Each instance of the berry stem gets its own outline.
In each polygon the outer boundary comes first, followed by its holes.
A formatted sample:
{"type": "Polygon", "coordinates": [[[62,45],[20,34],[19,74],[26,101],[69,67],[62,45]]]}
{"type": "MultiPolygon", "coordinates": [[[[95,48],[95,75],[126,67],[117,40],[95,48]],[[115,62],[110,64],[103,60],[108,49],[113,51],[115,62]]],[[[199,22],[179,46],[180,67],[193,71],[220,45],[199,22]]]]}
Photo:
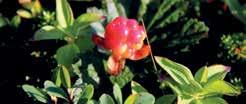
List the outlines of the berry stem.
{"type": "Polygon", "coordinates": [[[145,25],[142,18],[141,20],[143,27],[144,31],[146,35],[147,44],[149,45],[150,49],[150,53],[152,62],[156,73],[158,73],[158,72],[155,62],[154,58],[151,47],[147,33],[145,27],[145,25]]]}

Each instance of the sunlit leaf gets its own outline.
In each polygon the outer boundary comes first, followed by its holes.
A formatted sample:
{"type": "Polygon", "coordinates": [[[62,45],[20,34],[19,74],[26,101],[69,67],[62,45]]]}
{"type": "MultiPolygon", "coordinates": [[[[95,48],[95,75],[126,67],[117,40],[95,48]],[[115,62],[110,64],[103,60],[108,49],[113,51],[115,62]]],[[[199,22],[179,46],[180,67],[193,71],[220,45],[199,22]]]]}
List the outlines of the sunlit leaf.
{"type": "Polygon", "coordinates": [[[178,63],[172,61],[166,58],[161,57],[157,56],[155,56],[155,58],[157,62],[164,70],[168,72],[168,73],[174,80],[180,84],[190,84],[191,81],[194,81],[194,79],[192,74],[190,70],[186,67],[178,63]]]}
{"type": "Polygon", "coordinates": [[[65,66],[61,66],[61,70],[60,68],[61,72],[60,71],[61,79],[61,80],[64,87],[69,88],[71,87],[71,82],[70,75],[68,70],[65,66]]]}
{"type": "Polygon", "coordinates": [[[66,1],[68,0],[56,0],[56,18],[58,22],[58,23],[62,28],[66,28],[71,25],[72,25],[72,24],[74,20],[74,19],[73,15],[72,10],[68,2],[66,1]]]}
{"type": "Polygon", "coordinates": [[[113,93],[114,97],[116,100],[117,104],[122,104],[122,94],[120,86],[118,84],[114,84],[113,89],[113,93]]]}
{"type": "Polygon", "coordinates": [[[34,39],[35,40],[42,40],[57,39],[62,39],[60,40],[64,39],[65,35],[63,32],[56,28],[52,26],[48,26],[49,25],[42,27],[42,28],[35,32],[34,39]]]}
{"type": "Polygon", "coordinates": [[[99,104],[115,104],[114,101],[111,96],[107,95],[108,94],[103,94],[99,99],[99,104]]]}
{"type": "Polygon", "coordinates": [[[49,98],[46,92],[45,92],[38,88],[35,88],[34,86],[26,84],[25,84],[23,85],[22,86],[23,90],[30,96],[39,101],[43,103],[48,103],[50,99],[49,98]]]}
{"type": "Polygon", "coordinates": [[[134,94],[142,92],[149,92],[147,90],[138,83],[134,81],[131,82],[132,93],[134,94]]]}
{"type": "Polygon", "coordinates": [[[28,11],[23,9],[19,9],[18,11],[17,9],[17,13],[20,17],[28,19],[32,18],[32,14],[28,11]]]}
{"type": "MultiPolygon", "coordinates": [[[[90,26],[91,23],[98,21],[101,19],[101,16],[97,14],[93,13],[85,13],[81,15],[75,20],[75,21],[72,27],[72,31],[74,32],[74,35],[81,35],[80,32],[81,31],[85,30],[86,29],[90,26]]],[[[84,35],[83,33],[82,35],[84,35]]]]}
{"type": "Polygon", "coordinates": [[[201,68],[196,72],[195,76],[195,80],[201,83],[203,83],[207,82],[208,75],[208,71],[207,66],[205,66],[201,68]]]}
{"type": "Polygon", "coordinates": [[[239,95],[241,93],[239,88],[237,88],[231,84],[225,81],[221,80],[216,80],[218,81],[214,81],[205,85],[204,88],[204,92],[202,93],[207,94],[215,94],[213,93],[218,94],[223,94],[231,96],[239,95]]]}

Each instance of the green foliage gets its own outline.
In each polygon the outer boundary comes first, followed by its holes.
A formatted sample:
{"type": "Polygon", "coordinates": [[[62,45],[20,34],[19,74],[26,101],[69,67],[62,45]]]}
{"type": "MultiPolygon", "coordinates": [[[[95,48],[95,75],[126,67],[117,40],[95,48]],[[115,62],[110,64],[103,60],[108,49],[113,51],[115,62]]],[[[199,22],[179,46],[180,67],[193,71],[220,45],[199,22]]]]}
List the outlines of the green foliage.
{"type": "Polygon", "coordinates": [[[48,99],[47,93],[42,90],[31,85],[23,84],[25,85],[22,85],[23,90],[31,97],[32,97],[40,102],[47,103],[49,102],[49,97],[48,99]]]}
{"type": "Polygon", "coordinates": [[[239,19],[242,23],[246,24],[246,18],[245,9],[245,5],[240,4],[239,0],[224,0],[225,2],[228,6],[232,14],[239,19]]]}
{"type": "Polygon", "coordinates": [[[64,39],[65,35],[65,34],[61,32],[63,31],[61,31],[56,28],[55,27],[46,25],[47,26],[42,27],[42,28],[35,32],[34,39],[35,40],[41,40],[56,39],[60,39],[60,40],[64,39]]]}
{"type": "Polygon", "coordinates": [[[122,102],[122,94],[120,86],[117,84],[116,83],[113,87],[113,93],[114,97],[116,100],[117,104],[122,104],[123,100],[122,102]]]}
{"type": "Polygon", "coordinates": [[[5,17],[1,15],[0,16],[0,28],[5,26],[8,25],[8,19],[5,17]]]}
{"type": "Polygon", "coordinates": [[[71,64],[74,63],[74,59],[80,51],[79,52],[79,47],[78,49],[77,45],[73,44],[68,44],[64,46],[63,46],[58,49],[56,53],[56,57],[55,57],[57,61],[58,65],[63,65],[67,67],[70,67],[71,64]]]}
{"type": "Polygon", "coordinates": [[[103,94],[99,99],[99,104],[115,104],[114,101],[111,96],[107,94],[103,94]]]}
{"type": "Polygon", "coordinates": [[[173,103],[176,98],[176,96],[174,95],[165,95],[160,97],[156,100],[155,104],[173,104],[173,103]]]}
{"type": "Polygon", "coordinates": [[[132,80],[134,76],[130,69],[127,67],[126,66],[123,70],[123,71],[120,75],[116,76],[110,76],[110,80],[113,84],[117,84],[116,83],[122,88],[123,87],[132,80]]]}
{"type": "Polygon", "coordinates": [[[73,23],[74,19],[73,15],[72,10],[68,2],[66,1],[68,0],[56,0],[56,18],[58,22],[59,26],[61,26],[63,28],[68,28],[73,23]]]}
{"type": "MultiPolygon", "coordinates": [[[[150,37],[151,44],[155,46],[158,43],[168,43],[161,45],[161,49],[172,48],[178,48],[179,52],[187,52],[189,47],[199,43],[199,40],[207,36],[209,29],[204,23],[189,15],[189,5],[196,6],[200,5],[198,0],[143,0],[139,1],[139,5],[137,10],[137,14],[131,15],[131,4],[135,1],[121,0],[102,0],[102,9],[98,9],[94,10],[90,9],[76,18],[74,18],[72,10],[67,0],[56,0],[56,12],[50,12],[43,10],[39,11],[37,7],[33,9],[28,10],[33,7],[26,7],[22,11],[21,9],[17,12],[19,16],[17,16],[13,24],[17,26],[20,21],[20,17],[33,18],[37,16],[42,20],[42,26],[39,30],[35,32],[34,39],[38,41],[43,40],[65,40],[67,44],[57,49],[55,57],[58,65],[53,71],[52,81],[44,81],[44,88],[37,88],[33,86],[25,84],[22,87],[27,94],[40,102],[46,103],[57,102],[79,104],[154,104],[172,104],[177,99],[177,104],[224,104],[228,103],[222,97],[222,95],[236,96],[241,93],[238,87],[224,81],[226,74],[230,71],[230,67],[222,65],[205,66],[201,68],[193,75],[189,68],[181,64],[172,61],[166,58],[156,56],[155,58],[158,64],[169,74],[171,78],[165,78],[161,83],[171,88],[175,95],[171,94],[166,94],[156,99],[148,90],[138,83],[133,80],[134,76],[139,76],[130,70],[131,66],[126,66],[118,76],[110,76],[104,73],[107,68],[104,60],[106,55],[101,55],[106,51],[98,49],[101,53],[93,52],[94,45],[91,39],[93,32],[103,37],[105,24],[118,16],[135,16],[140,20],[144,20],[147,24],[147,31],[150,37]],[[104,87],[108,88],[110,86],[101,86],[108,82],[103,81],[110,81],[114,86],[112,91],[106,94],[100,87],[104,87]],[[128,97],[122,90],[131,81],[131,93],[128,97]],[[106,15],[106,21],[103,20],[103,15],[106,15]],[[175,28],[169,29],[175,23],[175,28]],[[122,98],[127,97],[126,100],[122,98]]],[[[231,39],[222,39],[224,46],[228,49],[235,48],[232,50],[237,50],[236,56],[244,57],[246,52],[245,42],[243,37],[243,42],[227,42],[231,39]],[[227,48],[233,43],[238,45],[227,48]],[[240,52],[238,53],[238,46],[240,46],[240,52]]],[[[0,27],[5,25],[5,20],[0,18],[0,27]]],[[[198,11],[198,7],[193,7],[198,11]]],[[[236,40],[242,39],[237,38],[236,40]]]]}
{"type": "Polygon", "coordinates": [[[189,72],[190,70],[184,66],[180,64],[174,62],[166,58],[156,56],[155,58],[158,64],[170,75],[172,79],[170,80],[164,80],[163,83],[165,83],[175,92],[176,92],[178,99],[178,104],[205,104],[208,102],[214,103],[219,102],[223,104],[227,102],[221,98],[220,99],[221,95],[224,95],[235,96],[240,94],[240,89],[233,85],[223,80],[227,72],[231,69],[226,66],[220,65],[216,65],[207,67],[205,66],[198,70],[195,76],[195,80],[194,81],[193,75],[189,72]],[[179,82],[183,81],[183,83],[179,82]],[[177,73],[179,74],[174,74],[177,73]]]}
{"type": "Polygon", "coordinates": [[[65,91],[62,91],[64,90],[58,87],[51,81],[48,81],[48,80],[44,82],[45,91],[47,92],[49,96],[53,96],[64,99],[65,100],[67,100],[67,96],[68,97],[65,91]]]}
{"type": "Polygon", "coordinates": [[[246,52],[245,54],[246,47],[245,49],[246,45],[246,35],[243,33],[232,33],[234,34],[223,35],[221,38],[220,46],[223,50],[220,51],[222,52],[218,54],[218,57],[223,57],[221,58],[225,57],[224,60],[227,60],[233,63],[238,62],[240,62],[245,61],[246,57],[246,52]]]}

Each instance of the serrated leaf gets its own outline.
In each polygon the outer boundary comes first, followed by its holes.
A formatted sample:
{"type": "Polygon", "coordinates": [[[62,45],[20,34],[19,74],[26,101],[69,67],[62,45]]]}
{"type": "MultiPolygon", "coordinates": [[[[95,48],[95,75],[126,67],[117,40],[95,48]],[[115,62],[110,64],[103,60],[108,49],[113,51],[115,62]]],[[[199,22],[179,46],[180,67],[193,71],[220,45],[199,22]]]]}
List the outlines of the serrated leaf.
{"type": "Polygon", "coordinates": [[[74,34],[75,35],[86,35],[84,34],[80,34],[80,31],[82,31],[86,29],[90,26],[91,23],[98,21],[101,19],[101,16],[97,14],[93,13],[85,13],[81,15],[80,15],[75,21],[72,27],[72,31],[74,34]]]}
{"type": "Polygon", "coordinates": [[[99,104],[115,104],[113,99],[112,98],[112,97],[107,94],[103,94],[99,99],[99,104]]]}
{"type": "Polygon", "coordinates": [[[231,96],[239,95],[241,93],[239,88],[237,88],[231,84],[225,81],[221,80],[216,80],[218,81],[214,81],[205,85],[204,88],[203,94],[223,94],[231,96]]]}
{"type": "Polygon", "coordinates": [[[110,80],[112,84],[118,83],[117,84],[122,88],[123,87],[132,80],[134,76],[130,69],[127,67],[125,67],[121,73],[122,74],[120,74],[117,76],[110,76],[110,80]]]}
{"type": "Polygon", "coordinates": [[[193,82],[194,80],[193,76],[190,70],[186,67],[178,63],[172,61],[166,58],[161,57],[157,56],[155,56],[155,58],[158,64],[166,71],[167,71],[168,74],[178,83],[182,85],[183,84],[190,84],[192,80],[193,82]]]}
{"type": "Polygon", "coordinates": [[[120,86],[118,84],[114,84],[113,89],[113,93],[114,97],[116,100],[117,104],[122,104],[123,100],[122,102],[122,94],[120,86]]]}
{"type": "Polygon", "coordinates": [[[64,39],[65,35],[63,32],[56,28],[52,26],[47,25],[47,26],[42,27],[42,28],[35,32],[34,39],[35,40],[43,40],[56,39],[60,39],[60,40],[64,39]]]}
{"type": "Polygon", "coordinates": [[[173,103],[176,98],[176,96],[174,95],[165,95],[160,97],[156,100],[155,104],[173,104],[173,103]]]}
{"type": "Polygon", "coordinates": [[[78,45],[72,44],[68,44],[66,45],[65,45],[59,48],[56,53],[56,58],[57,62],[59,65],[63,65],[67,67],[70,67],[71,63],[72,65],[74,61],[74,59],[80,51],[78,47],[76,46],[78,45]]]}
{"type": "Polygon", "coordinates": [[[143,17],[147,10],[148,5],[150,2],[150,0],[141,0],[141,3],[138,10],[138,14],[137,17],[138,15],[138,20],[143,19],[143,17]]]}
{"type": "Polygon", "coordinates": [[[68,0],[56,0],[56,18],[58,22],[58,23],[62,28],[66,28],[71,25],[72,25],[72,24],[74,20],[74,19],[73,15],[72,10],[68,2],[66,1],[68,0]]]}
{"type": "Polygon", "coordinates": [[[206,83],[207,81],[208,75],[208,71],[207,66],[205,66],[201,68],[196,72],[195,76],[195,80],[200,83],[206,83]]]}
{"type": "Polygon", "coordinates": [[[138,83],[134,81],[131,82],[132,94],[135,94],[143,92],[149,92],[147,90],[138,83]]]}
{"type": "Polygon", "coordinates": [[[170,8],[178,2],[180,2],[180,0],[164,0],[158,8],[158,10],[156,14],[154,15],[153,20],[152,18],[147,28],[148,31],[152,26],[153,26],[155,22],[161,18],[170,8]]]}
{"type": "Polygon", "coordinates": [[[61,72],[60,74],[61,76],[60,75],[62,84],[65,88],[71,88],[71,82],[70,75],[68,70],[65,66],[61,66],[61,70],[60,68],[61,72]]]}
{"type": "Polygon", "coordinates": [[[44,103],[48,103],[49,101],[49,96],[48,98],[47,93],[38,88],[35,88],[34,86],[26,84],[25,84],[21,86],[23,87],[22,88],[27,94],[40,102],[44,103]]]}

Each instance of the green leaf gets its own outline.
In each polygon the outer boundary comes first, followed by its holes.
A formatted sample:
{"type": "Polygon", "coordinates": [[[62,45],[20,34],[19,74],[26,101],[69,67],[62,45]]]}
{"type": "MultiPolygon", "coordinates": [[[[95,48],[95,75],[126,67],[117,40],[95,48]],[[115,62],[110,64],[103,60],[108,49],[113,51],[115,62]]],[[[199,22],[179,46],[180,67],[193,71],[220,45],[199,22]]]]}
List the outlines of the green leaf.
{"type": "Polygon", "coordinates": [[[229,8],[232,14],[236,17],[242,22],[245,24],[246,24],[246,17],[245,13],[244,9],[245,11],[245,6],[241,5],[239,1],[240,0],[224,0],[227,5],[229,8]]]}
{"type": "Polygon", "coordinates": [[[196,72],[195,76],[195,80],[200,83],[206,83],[207,81],[208,75],[208,71],[207,66],[205,66],[201,68],[196,72]]]}
{"type": "Polygon", "coordinates": [[[143,19],[143,17],[147,10],[147,7],[150,2],[150,0],[141,0],[141,4],[138,10],[138,14],[137,17],[138,15],[138,20],[143,19]]]}
{"type": "Polygon", "coordinates": [[[65,35],[63,32],[56,28],[52,26],[48,26],[49,25],[42,27],[42,28],[35,32],[34,39],[35,40],[43,40],[56,39],[60,39],[60,40],[64,39],[65,35]]]}
{"type": "Polygon", "coordinates": [[[136,99],[134,104],[154,104],[155,100],[155,98],[152,94],[145,92],[140,92],[142,93],[138,93],[138,97],[136,99]]]}
{"type": "Polygon", "coordinates": [[[147,90],[138,83],[134,81],[131,82],[132,93],[134,94],[144,92],[149,92],[147,90]]]}
{"type": "Polygon", "coordinates": [[[57,50],[56,54],[56,58],[57,62],[59,65],[63,65],[67,67],[70,67],[71,65],[72,63],[73,65],[74,59],[80,51],[79,52],[79,47],[78,49],[77,45],[73,44],[68,44],[66,45],[61,47],[57,50]]]}
{"type": "MultiPolygon", "coordinates": [[[[86,104],[99,104],[97,101],[93,100],[89,100],[86,104]]],[[[80,104],[82,103],[77,103],[80,104]]]]}
{"type": "Polygon", "coordinates": [[[205,85],[204,88],[203,94],[223,94],[231,96],[239,95],[241,93],[239,88],[237,88],[231,84],[225,81],[221,80],[216,80],[218,81],[214,81],[205,85]]]}
{"type": "Polygon", "coordinates": [[[116,83],[115,85],[114,83],[113,89],[113,93],[114,97],[116,100],[117,104],[122,104],[123,100],[122,102],[122,94],[120,86],[116,83]]]}
{"type": "Polygon", "coordinates": [[[82,74],[82,78],[85,84],[86,83],[91,84],[95,86],[98,86],[100,82],[100,77],[99,77],[97,72],[93,64],[90,64],[86,66],[88,67],[84,69],[86,70],[82,70],[83,76],[82,74]]]}
{"type": "Polygon", "coordinates": [[[154,104],[155,100],[154,96],[152,94],[145,92],[140,92],[142,93],[132,94],[129,96],[128,97],[124,103],[125,104],[154,104]]]}
{"type": "Polygon", "coordinates": [[[153,26],[155,22],[161,18],[170,8],[178,2],[180,2],[180,0],[164,0],[158,8],[158,10],[156,14],[154,15],[153,20],[152,18],[147,28],[148,31],[152,26],[153,26]]]}
{"type": "Polygon", "coordinates": [[[114,104],[114,99],[113,101],[112,97],[107,94],[103,94],[99,99],[99,104],[114,104]]]}
{"type": "Polygon", "coordinates": [[[60,68],[61,71],[60,76],[61,74],[61,79],[62,83],[65,88],[71,88],[71,82],[70,75],[68,70],[65,66],[61,66],[61,70],[60,68]]]}
{"type": "Polygon", "coordinates": [[[120,87],[121,88],[122,88],[133,79],[134,76],[130,69],[127,67],[125,67],[120,75],[116,76],[110,76],[110,79],[111,83],[115,84],[116,82],[120,87]]]}
{"type": "Polygon", "coordinates": [[[0,14],[0,28],[5,26],[8,25],[8,19],[3,16],[0,14]]]}
{"type": "Polygon", "coordinates": [[[31,13],[31,12],[28,11],[23,9],[18,9],[16,13],[21,17],[24,18],[29,19],[33,17],[31,13]]]}
{"type": "Polygon", "coordinates": [[[61,74],[60,76],[61,71],[59,67],[56,67],[54,70],[52,77],[52,79],[55,83],[56,86],[60,87],[61,83],[61,74]]]}
{"type": "Polygon", "coordinates": [[[30,96],[39,101],[43,103],[48,103],[49,101],[49,96],[48,98],[47,93],[38,88],[35,88],[34,86],[26,84],[25,84],[23,85],[22,86],[23,90],[30,96]]]}
{"type": "Polygon", "coordinates": [[[90,26],[91,23],[98,21],[101,19],[101,16],[95,13],[85,13],[81,15],[75,20],[75,21],[72,27],[72,32],[74,32],[74,35],[86,35],[84,34],[79,34],[81,30],[82,31],[86,29],[90,26]]]}
{"type": "Polygon", "coordinates": [[[186,67],[178,63],[172,61],[166,58],[161,57],[157,56],[155,56],[155,58],[158,64],[166,71],[167,71],[168,74],[178,83],[182,85],[183,84],[190,84],[192,80],[193,82],[194,80],[193,76],[190,70],[186,67]]]}
{"type": "Polygon", "coordinates": [[[64,90],[56,86],[53,82],[49,81],[45,81],[44,85],[45,87],[45,89],[50,96],[53,96],[64,99],[65,100],[67,100],[67,96],[68,97],[64,90]]]}
{"type": "Polygon", "coordinates": [[[11,19],[10,24],[12,27],[18,28],[21,22],[21,17],[17,15],[15,16],[11,19]]]}
{"type": "Polygon", "coordinates": [[[66,1],[68,0],[56,0],[56,18],[58,22],[58,23],[62,28],[66,28],[71,25],[72,25],[72,24],[74,20],[74,19],[73,15],[72,10],[68,2],[66,1]]]}
{"type": "Polygon", "coordinates": [[[160,97],[156,100],[155,104],[173,104],[173,103],[176,98],[176,96],[174,95],[165,95],[160,97]]]}
{"type": "Polygon", "coordinates": [[[94,88],[93,85],[89,84],[91,85],[87,85],[83,91],[82,90],[81,98],[85,98],[89,100],[93,97],[94,92],[94,88]]]}
{"type": "Polygon", "coordinates": [[[195,100],[191,101],[191,104],[228,104],[225,100],[219,97],[208,97],[203,99],[197,100],[195,100]]]}
{"type": "Polygon", "coordinates": [[[137,94],[130,94],[132,95],[128,96],[124,103],[125,104],[134,104],[135,101],[137,97],[137,94]]]}
{"type": "Polygon", "coordinates": [[[81,53],[86,53],[84,52],[91,51],[95,46],[95,45],[92,40],[92,36],[91,33],[87,33],[89,34],[85,33],[82,35],[78,36],[78,37],[75,41],[75,43],[78,47],[79,48],[81,53]]]}
{"type": "Polygon", "coordinates": [[[208,81],[210,82],[214,80],[223,80],[228,72],[229,72],[231,68],[227,66],[221,65],[213,65],[211,66],[210,66],[207,68],[208,72],[208,81]]]}
{"type": "Polygon", "coordinates": [[[91,99],[92,98],[94,93],[94,89],[93,85],[89,84],[91,85],[87,85],[83,90],[79,96],[79,100],[78,100],[77,104],[83,104],[81,103],[85,104],[83,103],[88,103],[91,99]]]}

